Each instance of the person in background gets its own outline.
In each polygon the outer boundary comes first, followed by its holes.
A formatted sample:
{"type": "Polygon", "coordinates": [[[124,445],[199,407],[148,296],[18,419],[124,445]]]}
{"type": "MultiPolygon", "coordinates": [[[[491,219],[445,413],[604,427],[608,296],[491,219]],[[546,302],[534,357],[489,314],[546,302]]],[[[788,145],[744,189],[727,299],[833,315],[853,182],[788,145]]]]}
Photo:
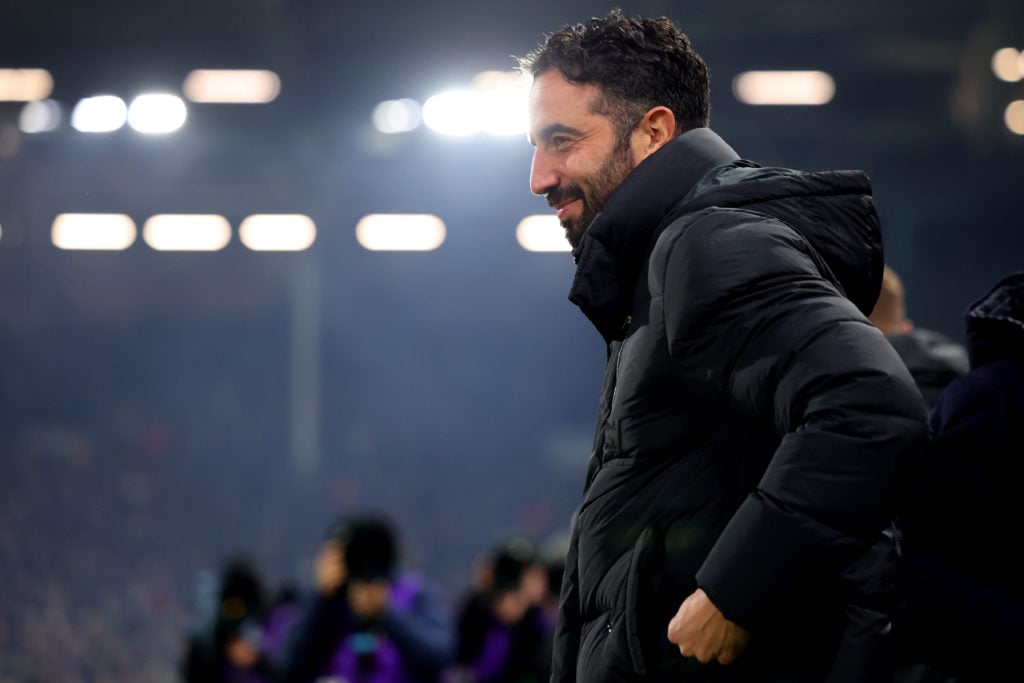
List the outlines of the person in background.
{"type": "Polygon", "coordinates": [[[311,683],[321,678],[335,678],[353,683],[434,683],[454,656],[455,638],[454,620],[447,603],[422,574],[400,567],[398,538],[392,522],[382,515],[358,515],[339,519],[330,529],[317,557],[315,569],[316,589],[289,638],[278,678],[288,683],[311,683]]]}
{"type": "Polygon", "coordinates": [[[903,359],[930,409],[934,407],[943,389],[952,381],[968,370],[968,357],[966,348],[942,333],[917,326],[907,317],[904,285],[899,275],[888,265],[884,269],[881,292],[868,319],[881,330],[903,359]]]}
{"type": "Polygon", "coordinates": [[[890,621],[899,560],[894,518],[909,468],[927,439],[927,409],[905,365],[883,335],[866,319],[877,299],[883,268],[881,232],[867,176],[857,171],[808,172],[765,167],[743,159],[709,127],[710,95],[708,68],[679,27],[667,18],[633,19],[616,12],[557,30],[518,63],[530,77],[529,138],[535,147],[529,186],[554,209],[572,246],[576,272],[569,295],[606,341],[607,361],[593,450],[566,560],[554,647],[552,683],[659,681],[871,682],[885,680],[891,672],[890,621]]]}
{"type": "Polygon", "coordinates": [[[267,683],[267,678],[258,668],[262,622],[267,612],[267,598],[262,576],[252,560],[241,554],[228,559],[217,578],[205,572],[199,576],[196,605],[196,620],[186,645],[180,671],[184,683],[267,683]]]}
{"type": "Polygon", "coordinates": [[[549,595],[549,570],[535,551],[531,542],[522,536],[515,536],[502,543],[478,569],[476,585],[464,599],[458,614],[458,645],[455,669],[445,679],[451,683],[546,683],[550,677],[551,641],[554,623],[546,606],[549,595]]]}
{"type": "Polygon", "coordinates": [[[922,662],[962,683],[1021,680],[1024,675],[1020,654],[1024,649],[1024,558],[1014,545],[1024,526],[1024,513],[1019,503],[1021,483],[1024,479],[1024,271],[1004,276],[966,310],[965,323],[971,370],[948,384],[931,415],[933,438],[925,456],[926,476],[905,518],[910,592],[893,626],[902,659],[922,662]]]}

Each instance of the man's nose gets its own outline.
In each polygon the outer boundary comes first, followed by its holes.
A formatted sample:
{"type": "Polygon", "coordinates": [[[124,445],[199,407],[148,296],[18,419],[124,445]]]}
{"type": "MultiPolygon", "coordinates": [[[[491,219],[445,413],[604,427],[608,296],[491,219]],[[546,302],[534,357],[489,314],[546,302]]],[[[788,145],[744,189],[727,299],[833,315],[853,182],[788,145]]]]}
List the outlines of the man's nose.
{"type": "Polygon", "coordinates": [[[551,163],[546,159],[546,155],[539,152],[535,152],[531,166],[530,185],[531,191],[536,195],[545,195],[552,189],[558,186],[559,182],[559,176],[551,163]]]}

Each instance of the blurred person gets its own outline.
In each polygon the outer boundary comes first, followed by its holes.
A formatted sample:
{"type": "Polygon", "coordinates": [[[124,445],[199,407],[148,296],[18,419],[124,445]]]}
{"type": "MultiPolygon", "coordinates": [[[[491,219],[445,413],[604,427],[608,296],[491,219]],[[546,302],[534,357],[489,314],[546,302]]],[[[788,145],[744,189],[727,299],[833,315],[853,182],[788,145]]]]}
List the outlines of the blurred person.
{"type": "Polygon", "coordinates": [[[879,681],[891,674],[890,619],[899,567],[898,538],[892,522],[908,469],[927,439],[926,406],[896,351],[866,318],[878,296],[883,267],[881,233],[868,179],[861,171],[808,172],[764,167],[743,159],[709,128],[709,70],[679,28],[666,18],[632,20],[616,10],[604,17],[560,29],[518,63],[533,78],[530,91],[531,189],[555,208],[572,248],[577,269],[569,297],[604,336],[608,357],[595,442],[567,556],[555,639],[552,681],[879,681]]]}
{"type": "Polygon", "coordinates": [[[950,382],[966,372],[969,364],[966,348],[942,333],[917,326],[907,317],[904,285],[899,275],[888,264],[884,269],[880,294],[868,319],[881,330],[903,359],[930,409],[934,407],[942,391],[950,382]]]}
{"type": "Polygon", "coordinates": [[[266,594],[262,576],[252,560],[241,554],[227,559],[218,577],[203,571],[198,578],[195,620],[187,641],[181,665],[181,675],[185,683],[265,683],[266,677],[255,669],[259,658],[262,621],[266,613],[266,594]]]}
{"type": "Polygon", "coordinates": [[[400,567],[398,538],[392,523],[382,516],[361,515],[341,518],[331,526],[318,554],[315,567],[316,593],[308,602],[300,619],[288,638],[288,644],[278,670],[278,678],[289,683],[306,683],[325,678],[334,678],[354,683],[428,683],[438,680],[440,673],[452,660],[454,649],[454,621],[446,602],[421,574],[400,567]]]}
{"type": "Polygon", "coordinates": [[[941,395],[931,417],[933,439],[926,453],[927,475],[906,518],[910,593],[893,626],[902,657],[909,661],[921,661],[962,683],[1014,680],[1024,677],[1020,654],[1024,646],[1024,560],[1012,544],[1024,527],[1024,515],[1019,504],[1019,488],[1024,474],[1024,271],[1004,276],[966,310],[965,325],[971,370],[951,382],[941,395]]]}
{"type": "Polygon", "coordinates": [[[479,566],[477,583],[460,605],[457,626],[458,643],[455,669],[446,673],[445,680],[454,683],[546,683],[550,677],[551,642],[554,623],[551,613],[545,609],[549,595],[548,570],[528,539],[516,535],[503,543],[479,566]]]}

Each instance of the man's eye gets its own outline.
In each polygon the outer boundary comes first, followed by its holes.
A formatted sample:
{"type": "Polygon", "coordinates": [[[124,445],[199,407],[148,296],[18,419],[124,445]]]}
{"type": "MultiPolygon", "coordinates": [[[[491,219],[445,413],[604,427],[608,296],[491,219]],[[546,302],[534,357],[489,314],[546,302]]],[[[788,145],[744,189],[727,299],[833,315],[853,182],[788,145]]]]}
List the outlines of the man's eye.
{"type": "Polygon", "coordinates": [[[551,139],[551,144],[555,149],[566,147],[570,142],[570,138],[563,136],[556,136],[551,139]]]}

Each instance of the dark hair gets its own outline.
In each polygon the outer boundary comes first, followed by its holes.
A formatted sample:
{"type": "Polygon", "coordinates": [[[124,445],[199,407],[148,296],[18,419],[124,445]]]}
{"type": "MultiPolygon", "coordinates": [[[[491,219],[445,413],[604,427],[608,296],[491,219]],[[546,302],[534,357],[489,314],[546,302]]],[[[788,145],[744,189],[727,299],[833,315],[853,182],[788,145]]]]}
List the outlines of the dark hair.
{"type": "Polygon", "coordinates": [[[397,560],[397,543],[396,536],[392,523],[384,517],[370,515],[337,520],[328,531],[328,537],[338,540],[344,548],[345,563],[349,576],[356,579],[367,580],[382,578],[388,579],[392,578],[397,560]]]}
{"type": "Polygon", "coordinates": [[[687,36],[668,17],[637,19],[625,17],[618,8],[602,18],[593,18],[584,24],[568,25],[548,36],[538,48],[518,59],[519,70],[534,77],[556,68],[570,83],[599,85],[602,96],[592,104],[594,112],[610,116],[620,141],[626,139],[639,123],[644,114],[655,106],[667,106],[676,116],[677,135],[692,129],[708,126],[710,107],[709,75],[707,65],[693,49],[687,36]]]}
{"type": "Polygon", "coordinates": [[[526,537],[515,535],[503,541],[494,551],[491,558],[494,579],[493,592],[498,594],[517,589],[521,583],[523,575],[527,568],[538,561],[533,544],[526,537]]]}

